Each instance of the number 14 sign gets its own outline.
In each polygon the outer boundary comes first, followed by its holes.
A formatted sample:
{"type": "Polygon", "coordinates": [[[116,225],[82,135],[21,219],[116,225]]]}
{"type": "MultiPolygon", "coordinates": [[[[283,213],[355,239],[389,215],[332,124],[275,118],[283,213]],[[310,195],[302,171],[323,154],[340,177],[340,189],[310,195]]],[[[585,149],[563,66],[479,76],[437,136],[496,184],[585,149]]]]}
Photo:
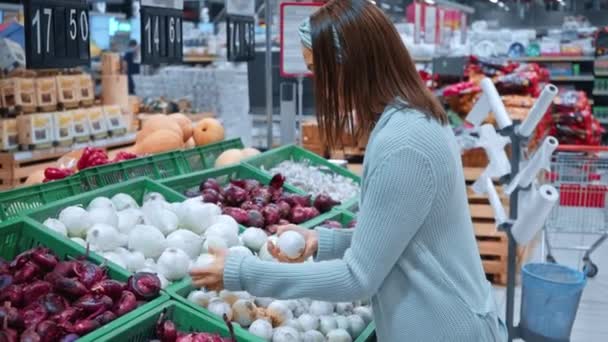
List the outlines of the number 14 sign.
{"type": "Polygon", "coordinates": [[[90,64],[89,42],[90,38],[88,7],[86,0],[24,0],[26,46],[26,57],[27,67],[32,69],[49,68],[66,68],[90,64]]]}
{"type": "Polygon", "coordinates": [[[140,9],[141,25],[141,50],[142,64],[181,63],[183,55],[182,28],[183,1],[175,0],[142,0],[142,5],[140,9]]]}

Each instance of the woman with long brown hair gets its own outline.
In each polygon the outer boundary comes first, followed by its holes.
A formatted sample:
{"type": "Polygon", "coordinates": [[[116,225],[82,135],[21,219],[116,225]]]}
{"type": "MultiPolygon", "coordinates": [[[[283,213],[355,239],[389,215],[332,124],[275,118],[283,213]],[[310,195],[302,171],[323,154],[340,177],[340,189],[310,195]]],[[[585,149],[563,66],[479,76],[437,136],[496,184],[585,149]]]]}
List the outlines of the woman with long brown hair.
{"type": "Polygon", "coordinates": [[[271,243],[268,250],[283,263],[266,262],[254,257],[235,256],[225,251],[214,251],[217,259],[210,267],[192,270],[193,284],[212,290],[246,291],[255,296],[284,299],[305,298],[328,301],[353,301],[372,297],[378,341],[502,341],[506,339],[506,329],[498,316],[491,286],[485,278],[471,222],[459,150],[443,109],[419,78],[413,62],[392,23],[376,6],[365,0],[330,0],[301,25],[300,32],[305,58],[314,75],[316,113],[325,141],[335,146],[342,132],[350,130],[355,137],[369,136],[364,163],[357,227],[351,230],[319,228],[308,230],[294,226],[280,227],[279,234],[291,229],[305,236],[306,246],[302,258],[290,261],[271,243]],[[303,262],[313,255],[316,262],[303,262]]]}

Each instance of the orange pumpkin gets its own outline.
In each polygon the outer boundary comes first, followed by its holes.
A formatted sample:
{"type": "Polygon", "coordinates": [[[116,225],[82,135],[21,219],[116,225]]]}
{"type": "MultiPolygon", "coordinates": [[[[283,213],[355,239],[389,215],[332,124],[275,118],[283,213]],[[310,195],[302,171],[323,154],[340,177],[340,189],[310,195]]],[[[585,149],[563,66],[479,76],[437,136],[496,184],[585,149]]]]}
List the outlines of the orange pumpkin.
{"type": "Polygon", "coordinates": [[[193,137],[191,137],[186,141],[185,145],[185,149],[186,148],[190,149],[196,147],[196,144],[193,137]]]}
{"type": "Polygon", "coordinates": [[[159,153],[179,149],[183,147],[183,141],[182,136],[176,133],[172,130],[158,130],[149,134],[141,141],[137,142],[134,148],[136,154],[141,155],[159,153]]]}
{"type": "Polygon", "coordinates": [[[194,129],[193,134],[195,142],[197,146],[201,146],[216,142],[224,140],[225,135],[224,128],[218,120],[211,118],[205,118],[198,122],[194,129]]]}
{"type": "Polygon", "coordinates": [[[191,120],[185,115],[181,113],[177,113],[169,115],[169,119],[170,118],[176,122],[180,127],[182,131],[183,135],[184,142],[186,142],[192,137],[193,131],[193,125],[191,120]]]}
{"type": "Polygon", "coordinates": [[[45,168],[36,170],[29,175],[24,184],[25,185],[32,185],[39,184],[43,183],[43,182],[45,178],[44,174],[45,168]]]}
{"type": "Polygon", "coordinates": [[[179,135],[183,143],[183,133],[181,128],[178,123],[174,120],[165,115],[155,115],[145,121],[143,125],[141,130],[137,133],[136,142],[140,142],[146,139],[148,135],[159,130],[169,130],[174,132],[179,135]]]}
{"type": "Polygon", "coordinates": [[[238,163],[245,157],[240,149],[228,149],[218,156],[218,157],[215,162],[215,167],[221,167],[230,165],[238,163]]]}

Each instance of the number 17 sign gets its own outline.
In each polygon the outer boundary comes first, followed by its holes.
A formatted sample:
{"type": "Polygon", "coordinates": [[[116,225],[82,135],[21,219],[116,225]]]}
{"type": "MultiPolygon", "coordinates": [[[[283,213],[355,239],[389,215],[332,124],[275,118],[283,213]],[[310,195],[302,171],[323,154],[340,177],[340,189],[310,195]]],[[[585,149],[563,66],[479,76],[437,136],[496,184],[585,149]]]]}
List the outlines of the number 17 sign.
{"type": "Polygon", "coordinates": [[[90,61],[89,43],[90,37],[88,6],[86,0],[25,0],[24,4],[26,44],[26,59],[27,67],[32,69],[51,68],[66,68],[84,65],[88,65],[90,61]]]}

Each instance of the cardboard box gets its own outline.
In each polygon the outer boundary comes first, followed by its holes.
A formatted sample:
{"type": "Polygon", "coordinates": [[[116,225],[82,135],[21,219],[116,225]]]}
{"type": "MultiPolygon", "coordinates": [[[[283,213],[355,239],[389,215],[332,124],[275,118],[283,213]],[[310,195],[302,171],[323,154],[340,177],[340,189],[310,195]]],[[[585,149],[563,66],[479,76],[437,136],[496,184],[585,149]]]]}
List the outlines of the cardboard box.
{"type": "Polygon", "coordinates": [[[73,120],[74,132],[74,139],[78,142],[84,142],[89,141],[91,136],[88,117],[87,113],[87,109],[80,108],[71,111],[73,120]]]}
{"type": "Polygon", "coordinates": [[[91,105],[94,103],[95,97],[94,84],[92,78],[90,74],[83,74],[79,76],[79,88],[80,102],[87,105],[91,105]]]}
{"type": "Polygon", "coordinates": [[[53,130],[52,115],[47,113],[42,114],[37,114],[21,115],[17,117],[17,124],[19,139],[19,144],[23,146],[51,147],[53,139],[53,130]]]}
{"type": "Polygon", "coordinates": [[[53,119],[53,140],[59,145],[63,146],[72,144],[74,140],[74,126],[73,111],[62,111],[60,112],[52,113],[53,119]]]}
{"type": "Polygon", "coordinates": [[[24,78],[15,77],[6,79],[0,84],[1,88],[0,90],[3,98],[4,106],[11,109],[16,107],[20,107],[22,112],[33,112],[36,108],[36,102],[35,83],[33,78],[24,78]]]}
{"type": "Polygon", "coordinates": [[[18,44],[6,38],[0,38],[0,69],[9,72],[18,68],[24,68],[26,64],[26,60],[25,53],[22,47],[18,44]]]}
{"type": "Polygon", "coordinates": [[[129,102],[128,83],[128,79],[126,75],[115,75],[107,76],[103,75],[102,78],[102,105],[118,105],[127,112],[129,109],[129,102]]]}
{"type": "Polygon", "coordinates": [[[0,122],[0,149],[5,151],[14,150],[18,148],[18,134],[17,119],[2,119],[0,122]]]}
{"type": "Polygon", "coordinates": [[[37,106],[45,109],[46,110],[52,110],[56,108],[57,104],[57,92],[56,81],[54,77],[41,77],[36,79],[35,84],[36,94],[36,98],[37,106]]]}
{"type": "Polygon", "coordinates": [[[91,108],[85,109],[88,118],[89,130],[91,135],[96,138],[104,138],[108,136],[108,129],[106,121],[102,107],[93,107],[91,108]]]}
{"type": "Polygon", "coordinates": [[[80,91],[79,87],[80,83],[79,81],[80,75],[63,75],[61,76],[56,76],[56,80],[58,97],[58,102],[66,106],[66,105],[70,107],[77,106],[80,100],[80,91]]]}
{"type": "Polygon", "coordinates": [[[102,75],[114,75],[121,74],[121,58],[119,54],[115,53],[103,53],[101,57],[102,61],[102,75]]]}
{"type": "Polygon", "coordinates": [[[120,107],[118,106],[104,106],[103,110],[108,131],[112,133],[113,136],[117,136],[126,134],[128,127],[124,116],[120,107]]]}

